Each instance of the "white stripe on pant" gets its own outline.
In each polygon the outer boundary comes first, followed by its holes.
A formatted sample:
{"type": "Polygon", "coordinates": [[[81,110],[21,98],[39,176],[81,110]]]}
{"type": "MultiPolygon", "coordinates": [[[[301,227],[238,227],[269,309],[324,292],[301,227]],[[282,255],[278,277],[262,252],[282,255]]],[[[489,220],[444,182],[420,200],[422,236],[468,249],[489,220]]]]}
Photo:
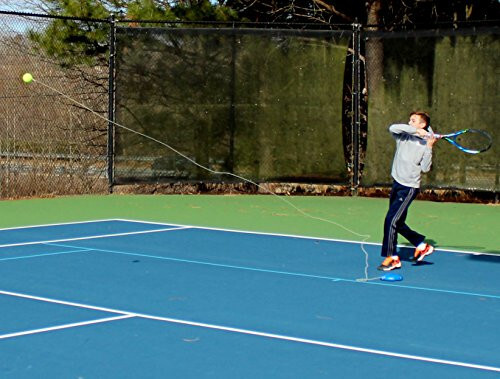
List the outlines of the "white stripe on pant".
{"type": "Polygon", "coordinates": [[[396,224],[399,220],[404,211],[406,211],[412,199],[413,195],[415,191],[415,188],[411,188],[396,214],[393,218],[390,225],[390,231],[388,239],[389,240],[388,247],[388,251],[387,256],[391,256],[394,255],[394,246],[397,246],[392,241],[396,238],[394,234],[396,233],[396,224]]]}

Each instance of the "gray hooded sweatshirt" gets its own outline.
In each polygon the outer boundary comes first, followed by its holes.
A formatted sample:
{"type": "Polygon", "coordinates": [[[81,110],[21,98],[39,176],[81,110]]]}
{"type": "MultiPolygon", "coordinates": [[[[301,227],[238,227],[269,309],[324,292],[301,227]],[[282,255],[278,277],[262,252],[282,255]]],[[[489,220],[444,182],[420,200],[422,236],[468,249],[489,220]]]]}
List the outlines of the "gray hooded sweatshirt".
{"type": "MultiPolygon", "coordinates": [[[[396,150],[393,162],[391,174],[394,180],[403,185],[409,187],[420,188],[421,174],[422,172],[426,173],[430,170],[432,162],[432,148],[427,147],[427,141],[416,134],[417,128],[406,124],[394,124],[389,127],[390,132],[396,141],[396,150]]],[[[430,125],[427,130],[432,133],[430,125]]]]}

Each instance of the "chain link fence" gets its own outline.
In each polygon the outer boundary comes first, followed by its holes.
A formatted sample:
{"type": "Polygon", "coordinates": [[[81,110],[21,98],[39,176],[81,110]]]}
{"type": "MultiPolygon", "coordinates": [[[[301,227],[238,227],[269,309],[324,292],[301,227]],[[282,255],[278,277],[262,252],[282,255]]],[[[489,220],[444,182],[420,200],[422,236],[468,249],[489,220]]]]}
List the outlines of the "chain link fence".
{"type": "Polygon", "coordinates": [[[362,192],[389,185],[394,143],[386,129],[393,122],[406,122],[411,109],[429,110],[433,127],[442,133],[472,126],[489,131],[494,139],[492,150],[477,156],[464,155],[441,141],[435,148],[433,171],[424,177],[424,188],[432,189],[484,191],[494,195],[499,193],[499,153],[495,114],[498,98],[499,28],[382,32],[359,28],[339,30],[288,30],[211,25],[159,24],[105,20],[91,20],[0,12],[0,198],[75,194],[104,193],[120,185],[146,183],[156,186],[163,183],[182,191],[182,183],[237,183],[234,177],[214,175],[202,170],[165,146],[107,122],[107,118],[167,144],[211,170],[230,172],[269,186],[276,183],[300,193],[330,193],[331,185],[362,192]],[[36,79],[52,88],[35,83],[29,86],[20,80],[24,72],[32,72],[36,79]],[[316,187],[304,192],[292,183],[316,187]]]}
{"type": "Polygon", "coordinates": [[[394,151],[394,142],[387,130],[388,125],[396,122],[407,123],[412,110],[427,110],[431,117],[431,126],[435,132],[444,133],[470,128],[486,130],[494,139],[492,147],[489,151],[473,156],[460,152],[445,141],[438,141],[433,150],[433,166],[431,172],[423,176],[422,185],[426,188],[450,188],[499,192],[500,163],[499,134],[497,118],[500,88],[498,77],[500,64],[500,28],[490,27],[459,30],[431,30],[404,32],[383,32],[365,31],[368,85],[368,144],[361,183],[365,187],[387,185],[391,183],[390,168],[394,151]]]}
{"type": "Polygon", "coordinates": [[[21,76],[26,72],[32,72],[36,79],[49,85],[103,115],[107,115],[107,46],[101,54],[85,56],[81,43],[76,36],[62,36],[59,40],[54,38],[56,29],[64,25],[83,24],[90,29],[96,29],[106,25],[80,20],[66,20],[43,17],[24,16],[12,14],[0,14],[0,198],[11,198],[91,193],[106,193],[108,186],[106,175],[106,137],[107,123],[92,113],[56,92],[39,85],[22,83],[21,76]]]}

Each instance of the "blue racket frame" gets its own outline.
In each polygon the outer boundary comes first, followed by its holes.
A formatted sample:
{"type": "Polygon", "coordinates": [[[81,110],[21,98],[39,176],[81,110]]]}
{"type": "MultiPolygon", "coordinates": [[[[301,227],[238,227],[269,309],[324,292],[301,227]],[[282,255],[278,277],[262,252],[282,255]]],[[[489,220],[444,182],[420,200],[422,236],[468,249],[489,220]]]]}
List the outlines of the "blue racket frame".
{"type": "Polygon", "coordinates": [[[491,147],[492,143],[492,138],[490,134],[482,130],[476,129],[465,129],[453,133],[447,134],[433,134],[434,137],[440,139],[444,139],[460,150],[466,153],[471,154],[478,154],[487,151],[491,147]],[[478,133],[484,136],[489,143],[479,150],[471,149],[463,146],[458,143],[456,139],[459,136],[466,133],[478,133]]]}

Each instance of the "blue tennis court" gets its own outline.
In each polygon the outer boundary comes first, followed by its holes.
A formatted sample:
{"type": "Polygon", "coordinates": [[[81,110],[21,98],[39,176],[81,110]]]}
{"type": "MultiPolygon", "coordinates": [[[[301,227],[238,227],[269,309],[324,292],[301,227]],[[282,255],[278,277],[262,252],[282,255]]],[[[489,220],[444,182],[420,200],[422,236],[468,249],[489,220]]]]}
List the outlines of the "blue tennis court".
{"type": "Polygon", "coordinates": [[[256,378],[368,378],[402,377],[409,378],[500,378],[500,283],[500,256],[439,250],[418,265],[406,260],[399,272],[405,279],[399,282],[378,281],[379,244],[363,244],[369,255],[369,280],[364,282],[365,255],[359,242],[235,231],[124,220],[102,220],[90,222],[0,229],[0,372],[4,378],[64,377],[85,378],[256,378]]]}

